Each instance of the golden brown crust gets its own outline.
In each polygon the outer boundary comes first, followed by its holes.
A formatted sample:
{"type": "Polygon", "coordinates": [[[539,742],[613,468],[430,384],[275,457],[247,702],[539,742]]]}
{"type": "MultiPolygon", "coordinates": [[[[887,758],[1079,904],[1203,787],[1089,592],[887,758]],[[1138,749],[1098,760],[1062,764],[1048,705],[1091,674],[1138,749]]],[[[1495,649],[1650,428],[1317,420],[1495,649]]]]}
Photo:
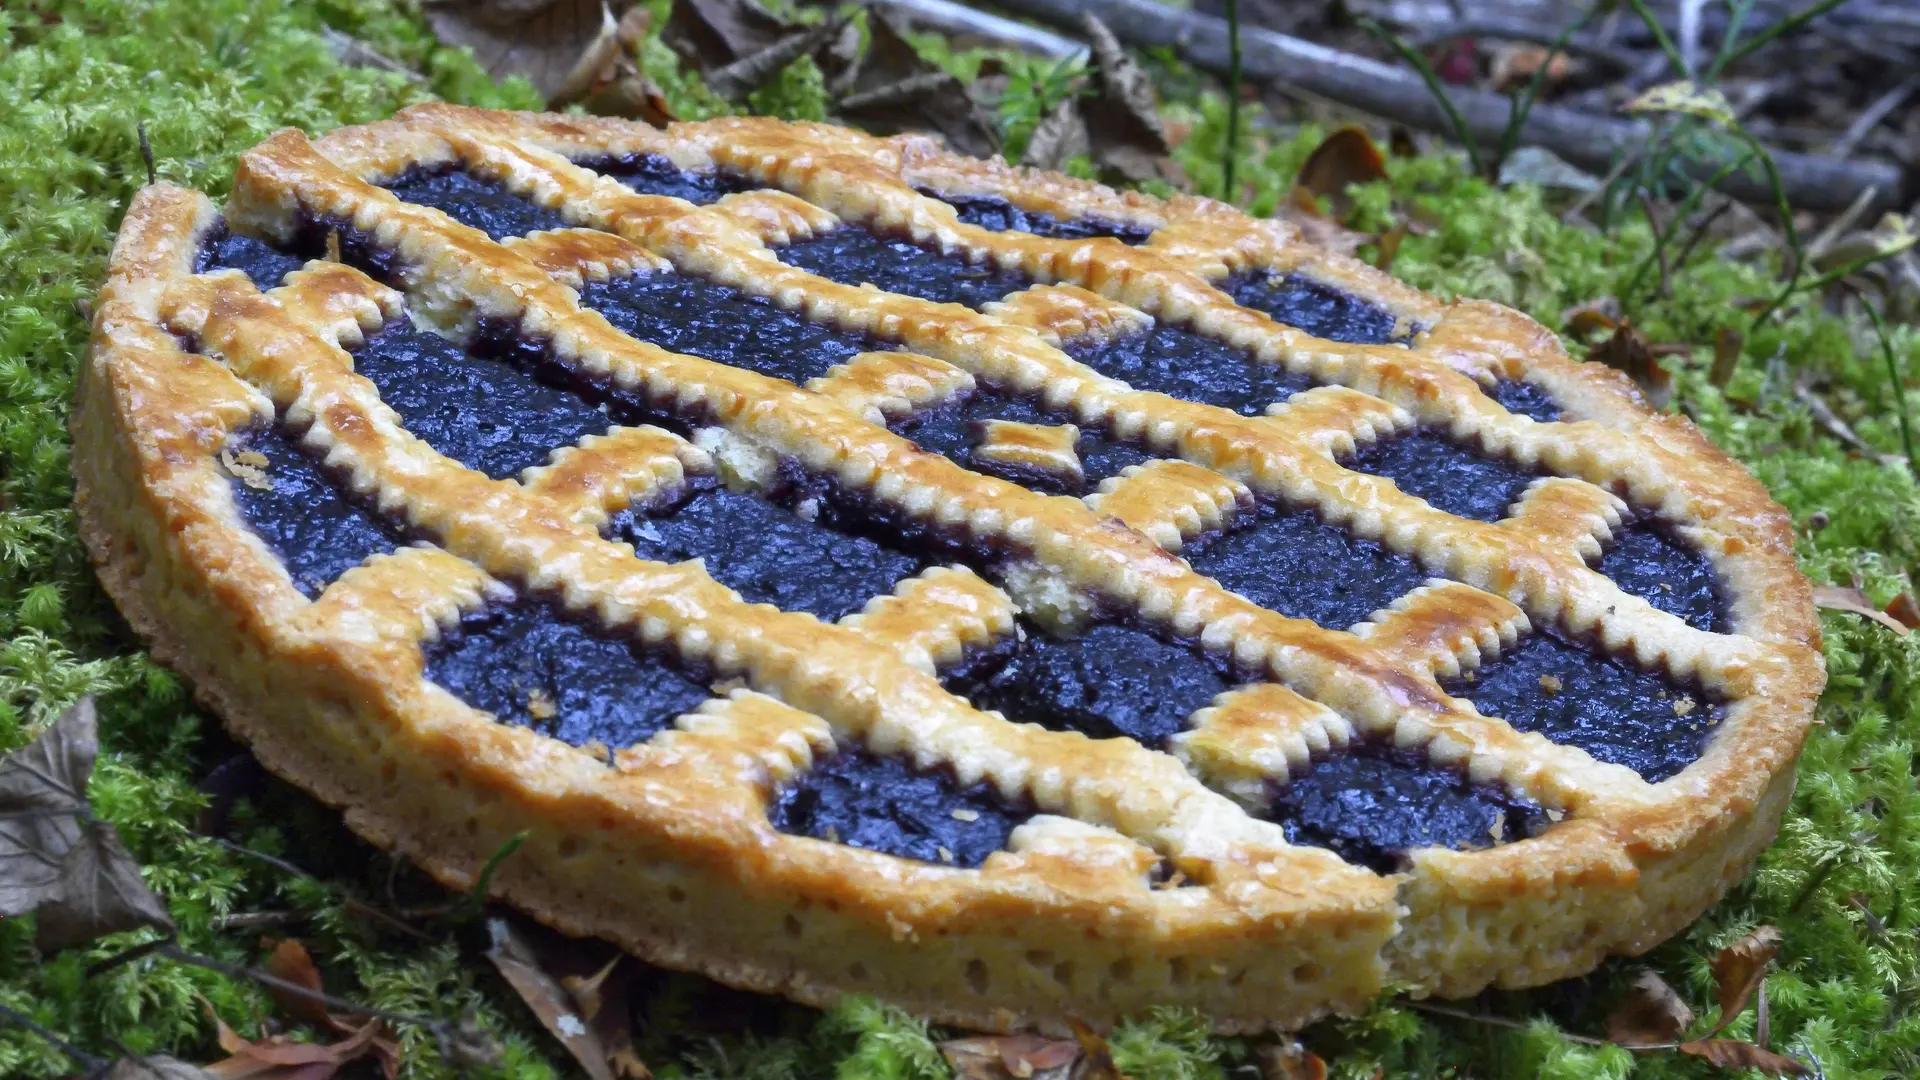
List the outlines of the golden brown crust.
{"type": "MultiPolygon", "coordinates": [[[[1206,199],[1159,200],[948,155],[926,140],[740,118],[655,130],[619,121],[425,107],[313,142],[284,131],[244,157],[226,218],[238,229],[284,239],[304,215],[354,227],[400,258],[402,293],[338,264],[314,264],[265,296],[238,275],[191,273],[214,210],[200,195],[159,185],[136,199],[116,247],[74,419],[82,531],[121,610],[269,766],[346,811],[350,825],[458,884],[521,828],[534,836],[494,881],[498,894],[568,931],[606,936],[656,961],[814,1003],[871,992],[941,1019],[994,1029],[1120,1018],[1161,1003],[1197,1006],[1224,1031],[1253,1031],[1362,1007],[1388,979],[1448,995],[1556,979],[1669,936],[1737,880],[1775,829],[1822,677],[1816,624],[1783,511],[1683,418],[1652,415],[1614,374],[1572,361],[1538,324],[1492,304],[1440,302],[1206,199]],[[697,567],[643,562],[597,533],[609,513],[708,472],[747,484],[786,455],[901,515],[1024,552],[1004,591],[962,569],[932,570],[835,625],[743,602],[697,567]],[[614,429],[511,481],[492,481],[440,456],[405,432],[343,349],[401,314],[458,335],[484,317],[518,320],[572,369],[705,414],[712,426],[691,442],[655,428],[614,429]],[[597,757],[479,714],[423,678],[422,643],[505,585],[557,591],[602,622],[747,685],[648,742],[597,757]],[[1275,680],[1224,694],[1162,753],[1008,722],[943,692],[933,668],[1010,631],[1015,609],[1063,619],[1094,596],[1275,680]],[[1496,655],[1530,625],[1553,625],[1704,685],[1731,703],[1704,757],[1659,785],[1448,699],[1433,680],[1496,655]],[[1539,802],[1564,821],[1542,835],[1481,852],[1419,851],[1408,873],[1385,878],[1301,846],[1241,808],[1319,754],[1360,736],[1385,739],[1539,802]],[[1042,810],[977,871],[926,865],[778,832],[765,817],[770,794],[838,740],[941,764],[1042,810]],[[1256,496],[1288,500],[1417,559],[1442,578],[1348,633],[1277,616],[1195,574],[1170,551],[1245,511],[1256,496]],[[310,604],[236,514],[217,456],[227,437],[279,409],[363,492],[439,539],[350,570],[310,604]],[[583,282],[671,265],[906,349],[861,355],[803,388],[633,341],[576,302],[583,282]],[[932,406],[979,383],[1026,392],[1174,459],[1127,471],[1084,500],[1042,496],[922,453],[874,423],[932,406]],[[1185,325],[1327,384],[1253,418],[1130,388],[1066,357],[1062,339],[1124,332],[1157,319],[1185,325]],[[826,281],[773,259],[766,248],[843,222],[871,225],[1045,282],[980,313],[826,281]],[[1494,525],[1454,518],[1335,458],[1418,423],[1554,473],[1494,525]],[[1621,499],[1658,511],[1710,555],[1731,596],[1734,634],[1705,634],[1621,591],[1584,561],[1621,518],[1621,499]],[[1411,349],[1328,343],[1233,304],[1213,283],[1251,267],[1299,273],[1377,302],[1418,332],[1411,349]],[[416,164],[456,162],[564,215],[574,227],[501,243],[371,186],[416,164]],[[702,207],[630,190],[571,161],[639,153],[735,169],[772,188],[702,207]],[[1000,196],[1029,209],[1154,227],[1144,246],[985,231],[914,189],[1000,196]],[[1551,424],[1508,413],[1481,390],[1493,378],[1527,379],[1553,392],[1569,420],[1551,424]],[[1188,887],[1155,889],[1150,871],[1164,860],[1188,887]]],[[[1080,468],[1060,430],[1018,425],[998,433],[994,450],[1062,476],[1080,468]]]]}

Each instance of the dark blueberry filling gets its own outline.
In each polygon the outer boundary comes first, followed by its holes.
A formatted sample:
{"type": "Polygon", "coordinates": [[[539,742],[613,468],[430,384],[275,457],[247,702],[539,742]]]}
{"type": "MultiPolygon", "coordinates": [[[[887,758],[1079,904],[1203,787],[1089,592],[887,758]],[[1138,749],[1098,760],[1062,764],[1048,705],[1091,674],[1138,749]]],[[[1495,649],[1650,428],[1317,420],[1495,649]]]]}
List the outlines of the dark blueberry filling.
{"type": "Polygon", "coordinates": [[[1605,657],[1548,631],[1529,638],[1503,657],[1474,673],[1443,683],[1447,693],[1473,701],[1482,714],[1503,719],[1520,731],[1539,732],[1555,742],[1579,747],[1599,760],[1630,767],[1650,782],[1657,782],[1678,773],[1702,753],[1709,734],[1724,714],[1724,706],[1706,700],[1700,692],[1678,687],[1661,673],[1643,671],[1629,662],[1605,657]]]}
{"type": "Polygon", "coordinates": [[[397,535],[346,496],[323,472],[321,465],[275,425],[253,431],[231,443],[224,457],[233,459],[231,489],[242,519],[279,555],[297,588],[307,597],[317,597],[329,583],[370,556],[394,551],[397,535]]]}
{"type": "Polygon", "coordinates": [[[727,170],[697,173],[684,171],[661,154],[646,154],[623,158],[580,162],[583,166],[616,179],[639,193],[676,197],[697,204],[711,203],[729,194],[754,190],[759,186],[743,175],[727,170]]]}
{"type": "Polygon", "coordinates": [[[1314,764],[1305,775],[1293,778],[1277,795],[1266,816],[1282,825],[1290,842],[1327,848],[1349,861],[1387,874],[1405,866],[1405,854],[1414,849],[1439,846],[1458,850],[1480,849],[1535,834],[1548,822],[1543,810],[1490,786],[1473,784],[1458,774],[1432,765],[1413,753],[1362,744],[1314,764]]]}
{"type": "Polygon", "coordinates": [[[926,568],[932,560],[884,545],[871,536],[839,531],[820,520],[817,499],[800,502],[807,516],[755,496],[716,488],[700,492],[683,505],[651,515],[628,510],[613,518],[613,534],[633,545],[639,557],[669,563],[704,557],[707,573],[753,603],[768,603],[788,611],[805,611],[829,622],[861,609],[871,598],[889,593],[897,582],[926,568]]]}
{"type": "Polygon", "coordinates": [[[816,376],[862,352],[888,347],[868,335],[845,332],[783,309],[769,301],[700,278],[670,273],[635,274],[607,282],[590,284],[581,292],[581,303],[605,316],[611,324],[628,335],[675,352],[685,353],[799,383],[816,376]]]}
{"type": "Polygon", "coordinates": [[[1093,218],[1062,219],[1046,212],[1023,209],[1003,199],[991,196],[950,196],[923,189],[922,193],[941,200],[954,207],[961,222],[994,231],[1014,231],[1061,239],[1083,239],[1110,237],[1131,245],[1143,244],[1153,233],[1153,228],[1093,218]]]}
{"type": "Polygon", "coordinates": [[[776,830],[925,862],[973,868],[1006,845],[1011,831],[1034,814],[1031,807],[1010,805],[985,781],[964,787],[944,768],[917,772],[904,760],[845,748],[816,766],[778,796],[768,815],[776,830]]]}
{"type": "Polygon", "coordinates": [[[1497,521],[1507,516],[1512,505],[1538,475],[1513,464],[1484,457],[1437,434],[1419,433],[1369,445],[1348,464],[1349,468],[1394,480],[1402,492],[1421,498],[1445,513],[1486,521],[1497,521]]]}
{"type": "Polygon", "coordinates": [[[1560,406],[1545,389],[1533,383],[1521,380],[1504,379],[1497,381],[1489,396],[1510,412],[1527,416],[1537,421],[1546,422],[1558,421],[1563,413],[1560,406]]]}
{"type": "Polygon", "coordinates": [[[1360,298],[1296,275],[1280,276],[1267,271],[1233,275],[1224,287],[1238,304],[1267,313],[1277,321],[1324,339],[1348,343],[1380,345],[1406,341],[1405,337],[1395,335],[1396,318],[1391,312],[1360,298]]]}
{"type": "Polygon", "coordinates": [[[1075,359],[1101,373],[1126,382],[1135,389],[1158,392],[1181,399],[1215,405],[1248,416],[1259,415],[1271,404],[1282,402],[1312,385],[1311,381],[1232,346],[1185,330],[1161,324],[1148,331],[1101,342],[1089,340],[1067,342],[1064,350],[1075,359]]]}
{"type": "Polygon", "coordinates": [[[964,256],[942,254],[903,240],[884,239],[861,227],[848,224],[828,234],[775,250],[784,263],[847,285],[869,283],[882,290],[944,303],[956,303],[977,309],[1032,284],[1024,274],[969,262],[964,256]]]}
{"type": "Polygon", "coordinates": [[[1186,728],[1189,716],[1232,685],[1218,667],[1190,646],[1169,643],[1149,632],[1118,623],[1100,623],[1073,637],[1055,637],[1022,620],[1023,639],[944,677],[948,690],[971,700],[976,708],[998,710],[1015,722],[1035,723],[1050,729],[1078,731],[1094,738],[1129,737],[1150,748],[1159,748],[1169,736],[1186,728]]]}
{"type": "Polygon", "coordinates": [[[1719,578],[1709,558],[1657,519],[1646,518],[1616,532],[1616,541],[1606,552],[1597,568],[1625,591],[1647,600],[1656,608],[1682,618],[1695,628],[1725,634],[1731,628],[1719,578]]]}
{"type": "MultiPolygon", "coordinates": [[[[354,354],[355,370],[375,383],[383,401],[400,415],[406,428],[441,453],[495,479],[513,476],[525,468],[546,462],[551,451],[605,431],[615,422],[604,412],[570,392],[547,384],[522,365],[490,355],[478,355],[433,333],[417,330],[403,319],[370,337],[354,354]]],[[[479,348],[492,352],[483,338],[479,348]]]]}
{"type": "Polygon", "coordinates": [[[999,462],[974,460],[973,451],[980,441],[982,424],[990,420],[1046,425],[1077,423],[1070,412],[1048,410],[1037,401],[981,388],[958,403],[950,402],[897,423],[892,428],[927,451],[939,454],[967,468],[1007,479],[1052,494],[1081,494],[1128,467],[1150,460],[1148,453],[1134,446],[1110,439],[1102,429],[1082,424],[1076,446],[1084,477],[1084,483],[1033,470],[1014,470],[999,462]]]}
{"type": "Polygon", "coordinates": [[[712,696],[705,684],[660,656],[644,650],[629,639],[607,636],[564,616],[546,601],[529,600],[464,616],[459,630],[426,649],[426,677],[476,708],[489,712],[501,721],[533,729],[578,747],[594,742],[613,750],[642,743],[712,696]]]}
{"type": "Polygon", "coordinates": [[[303,267],[307,259],[280,250],[258,239],[231,233],[222,222],[206,237],[195,263],[194,272],[200,273],[229,268],[241,270],[261,291],[269,290],[279,286],[286,275],[303,267]]]}
{"type": "Polygon", "coordinates": [[[387,186],[391,192],[404,201],[439,209],[460,223],[482,230],[495,240],[546,230],[570,227],[561,214],[513,193],[497,182],[480,179],[461,169],[443,169],[412,170],[387,186]]]}
{"type": "Polygon", "coordinates": [[[1205,539],[1182,552],[1193,568],[1266,608],[1332,628],[1346,629],[1421,585],[1427,577],[1413,560],[1390,551],[1376,542],[1359,538],[1324,522],[1311,510],[1287,510],[1263,501],[1253,523],[1205,539]]]}

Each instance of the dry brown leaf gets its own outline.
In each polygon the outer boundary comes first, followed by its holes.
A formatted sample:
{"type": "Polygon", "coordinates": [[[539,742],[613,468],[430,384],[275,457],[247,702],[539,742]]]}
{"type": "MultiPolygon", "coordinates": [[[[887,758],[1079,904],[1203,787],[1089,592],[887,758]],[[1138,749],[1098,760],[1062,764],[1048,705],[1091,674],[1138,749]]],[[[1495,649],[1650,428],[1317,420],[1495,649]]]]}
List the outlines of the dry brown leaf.
{"type": "Polygon", "coordinates": [[[1769,1076],[1806,1076],[1812,1074],[1812,1070],[1798,1060],[1778,1054],[1746,1041],[1714,1038],[1682,1043],[1677,1047],[1681,1052],[1701,1058],[1723,1069],[1755,1069],[1769,1076]]]}
{"type": "Polygon", "coordinates": [[[1344,219],[1352,209],[1352,201],[1347,194],[1347,186],[1381,180],[1387,177],[1385,158],[1365,130],[1357,126],[1348,126],[1335,131],[1324,138],[1302,165],[1296,179],[1296,185],[1316,196],[1329,199],[1335,216],[1344,219]]]}
{"type": "Polygon", "coordinates": [[[1813,589],[1816,606],[1823,609],[1848,612],[1860,615],[1879,623],[1902,637],[1911,632],[1908,627],[1871,603],[1858,588],[1835,586],[1817,586],[1813,589]]]}
{"type": "MultiPolygon", "coordinates": [[[[318,994],[324,992],[321,976],[308,951],[297,939],[289,938],[277,942],[262,968],[269,974],[318,994]]],[[[316,998],[295,993],[270,985],[266,987],[284,1013],[299,1021],[324,1027],[344,1027],[330,1015],[324,1003],[316,998]]]]}
{"type": "Polygon", "coordinates": [[[1890,617],[1909,629],[1920,628],[1920,603],[1916,602],[1914,593],[1909,589],[1897,595],[1882,611],[1890,617]]]}
{"type": "Polygon", "coordinates": [[[748,54],[729,64],[707,70],[703,76],[707,86],[717,94],[732,101],[739,101],[763,85],[800,56],[814,53],[830,43],[841,31],[841,21],[830,19],[815,26],[799,29],[764,48],[748,54]]]}
{"type": "Polygon", "coordinates": [[[1544,46],[1528,43],[1514,43],[1496,47],[1490,62],[1490,79],[1493,89],[1504,92],[1524,88],[1544,66],[1546,70],[1545,85],[1550,87],[1564,80],[1571,70],[1571,64],[1565,52],[1553,52],[1544,46]]]}
{"type": "Polygon", "coordinates": [[[1366,234],[1350,230],[1320,212],[1316,198],[1303,188],[1297,186],[1290,192],[1288,200],[1276,206],[1273,216],[1295,226],[1305,242],[1328,251],[1347,256],[1353,256],[1362,244],[1370,242],[1373,238],[1366,234]]]}
{"type": "Polygon", "coordinates": [[[1677,1042],[1695,1019],[1692,1010],[1658,974],[1650,970],[1643,970],[1630,986],[1627,995],[1608,1017],[1606,1027],[1608,1039],[1629,1048],[1677,1042]]]}
{"type": "Polygon", "coordinates": [[[1739,329],[1732,327],[1721,327],[1716,332],[1714,340],[1714,359],[1709,375],[1709,382],[1717,388],[1725,389],[1737,369],[1744,343],[1744,334],[1739,329]]]}
{"type": "Polygon", "coordinates": [[[594,1023],[589,1023],[580,1002],[546,967],[531,941],[504,918],[492,918],[487,923],[493,943],[486,956],[544,1026],[563,1045],[592,1080],[637,1080],[649,1075],[632,1049],[623,1000],[617,1009],[610,999],[608,983],[593,985],[594,1023]],[[621,1023],[609,1033],[611,1019],[617,1015],[621,1023]]]}
{"type": "Polygon", "coordinates": [[[384,1024],[376,1019],[370,1020],[339,1041],[329,1044],[295,1041],[282,1034],[274,1034],[262,1040],[249,1040],[235,1033],[216,1013],[214,1017],[219,1045],[231,1056],[205,1067],[205,1071],[222,1080],[325,1080],[348,1063],[377,1052],[376,1044],[384,1034],[384,1024]]]}
{"type": "Polygon", "coordinates": [[[954,1070],[958,1080],[1066,1080],[1081,1055],[1081,1045],[1075,1040],[1053,1040],[1034,1035],[1012,1035],[1008,1036],[978,1036],[951,1040],[938,1044],[941,1052],[954,1070]]]}
{"type": "Polygon", "coordinates": [[[1390,271],[1401,245],[1408,234],[1408,228],[1403,224],[1395,226],[1381,235],[1377,241],[1377,251],[1374,261],[1375,267],[1384,272],[1390,271]]]}
{"type": "Polygon", "coordinates": [[[1587,357],[1627,374],[1655,408],[1664,408],[1671,395],[1671,374],[1656,362],[1653,349],[1645,337],[1628,321],[1622,319],[1609,339],[1593,348],[1587,357]]]}
{"type": "Polygon", "coordinates": [[[481,66],[496,78],[524,76],[550,104],[561,105],[580,98],[619,51],[618,22],[604,0],[484,0],[476,3],[441,0],[426,5],[426,22],[442,44],[470,47],[481,66]]]}
{"type": "Polygon", "coordinates": [[[923,58],[908,40],[904,26],[883,7],[868,13],[868,48],[852,71],[835,82],[845,84],[846,92],[834,105],[835,112],[880,135],[915,130],[935,132],[954,150],[977,157],[988,157],[999,150],[998,129],[990,116],[975,102],[959,79],[923,58]]]}
{"type": "Polygon", "coordinates": [[[1056,105],[1033,130],[1021,158],[1021,164],[1035,168],[1058,171],[1070,158],[1091,152],[1085,122],[1075,101],[1070,98],[1056,105]]]}
{"type": "Polygon", "coordinates": [[[1721,1011],[1716,1031],[1723,1030],[1744,1010],[1765,976],[1768,965],[1781,946],[1783,937],[1779,929],[1771,925],[1762,925],[1740,939],[1720,950],[1710,967],[1716,981],[1716,999],[1721,1011]]]}
{"type": "Polygon", "coordinates": [[[1124,1074],[1120,1073],[1114,1062],[1109,1044],[1104,1036],[1076,1018],[1069,1016],[1066,1020],[1080,1047],[1082,1064],[1075,1074],[1075,1080],[1126,1080],[1124,1074]]]}
{"type": "Polygon", "coordinates": [[[1576,337],[1587,338],[1601,331],[1612,332],[1618,328],[1621,317],[1621,306],[1617,298],[1606,296],[1563,310],[1561,320],[1568,333],[1576,337]]]}
{"type": "Polygon", "coordinates": [[[1097,92],[1081,103],[1095,164],[1135,182],[1158,178],[1183,187],[1188,179],[1170,157],[1171,146],[1162,123],[1152,83],[1102,21],[1090,13],[1083,14],[1083,28],[1090,42],[1097,92]]]}
{"type": "Polygon", "coordinates": [[[1255,1049],[1262,1080],[1325,1080],[1328,1075],[1327,1065],[1320,1057],[1309,1050],[1297,1039],[1288,1038],[1281,1042],[1264,1044],[1255,1049]]]}
{"type": "Polygon", "coordinates": [[[767,48],[803,28],[774,14],[753,0],[674,0],[668,20],[662,30],[662,40],[684,61],[700,73],[720,68],[767,48]]]}

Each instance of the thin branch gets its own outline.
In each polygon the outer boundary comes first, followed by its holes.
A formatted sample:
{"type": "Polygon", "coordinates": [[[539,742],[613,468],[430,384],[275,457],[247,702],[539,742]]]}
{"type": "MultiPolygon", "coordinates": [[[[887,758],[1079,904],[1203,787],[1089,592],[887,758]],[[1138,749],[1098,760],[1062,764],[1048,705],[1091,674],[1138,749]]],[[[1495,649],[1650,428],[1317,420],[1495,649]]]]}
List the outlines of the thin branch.
{"type": "Polygon", "coordinates": [[[252,849],[217,836],[213,842],[233,852],[256,859],[291,875],[319,882],[328,886],[340,899],[343,906],[374,919],[400,932],[422,940],[430,940],[430,936],[392,915],[353,897],[292,863],[269,854],[252,849]]]}
{"type": "Polygon", "coordinates": [[[1827,153],[1834,158],[1843,159],[1850,156],[1859,143],[1893,111],[1902,105],[1915,90],[1920,89],[1920,76],[1911,76],[1877,99],[1859,114],[1843,133],[1828,146],[1827,153]]]}
{"type": "Polygon", "coordinates": [[[256,968],[229,963],[186,951],[170,944],[157,952],[176,962],[213,971],[231,978],[248,980],[281,992],[323,1005],[330,1010],[349,1015],[356,1015],[419,1027],[436,1033],[453,1027],[452,1022],[438,1017],[403,1013],[336,997],[256,968]]]}
{"type": "Polygon", "coordinates": [[[1088,52],[1086,44],[1029,25],[945,0],[885,0],[881,7],[904,16],[907,23],[952,35],[972,36],[1002,42],[1033,53],[1061,60],[1088,52]]]}
{"type": "Polygon", "coordinates": [[[30,1032],[48,1043],[80,1065],[87,1074],[95,1072],[106,1066],[108,1062],[85,1052],[24,1014],[0,1003],[0,1019],[30,1032]]]}
{"type": "MultiPolygon", "coordinates": [[[[1408,1000],[1404,1003],[1410,1008],[1431,1014],[1513,1030],[1525,1030],[1529,1024],[1507,1018],[1480,1013],[1476,1013],[1424,1001],[1408,1000]]],[[[1615,1045],[1607,1040],[1561,1031],[1560,1037],[1579,1044],[1593,1046],[1615,1045]]],[[[1634,1047],[1630,1049],[1671,1049],[1672,1043],[1662,1046],[1634,1047]]]]}
{"type": "Polygon", "coordinates": [[[1234,184],[1239,136],[1242,87],[1242,67],[1239,6],[1238,0],[1225,0],[1230,39],[1230,55],[1228,81],[1228,106],[1226,140],[1223,167],[1223,201],[1232,204],[1236,202],[1234,184]]]}

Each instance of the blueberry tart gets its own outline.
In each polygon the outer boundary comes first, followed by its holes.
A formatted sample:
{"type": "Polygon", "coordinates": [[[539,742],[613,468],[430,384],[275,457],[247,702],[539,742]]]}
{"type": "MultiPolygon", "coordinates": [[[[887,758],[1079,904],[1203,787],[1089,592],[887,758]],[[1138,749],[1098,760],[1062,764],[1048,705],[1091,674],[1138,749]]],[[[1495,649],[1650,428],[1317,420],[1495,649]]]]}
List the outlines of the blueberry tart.
{"type": "Polygon", "coordinates": [[[1654,413],[1615,372],[1570,360],[1551,332],[1490,302],[1441,301],[1209,199],[1149,197],[949,154],[932,140],[737,117],[671,127],[429,106],[316,139],[284,130],[243,156],[227,205],[167,184],[146,188],[125,217],[99,303],[73,422],[79,520],[105,585],[131,623],[272,770],[343,811],[352,828],[462,888],[509,836],[529,837],[491,880],[496,896],[570,933],[608,938],[650,961],[810,1003],[869,993],[943,1021],[1000,1030],[1108,1022],[1164,1005],[1198,1008],[1222,1031],[1253,1031],[1361,1009],[1388,984],[1446,996],[1561,979],[1673,935],[1743,877],[1777,828],[1823,676],[1817,624],[1784,511],[1683,417],[1654,413]]]}

